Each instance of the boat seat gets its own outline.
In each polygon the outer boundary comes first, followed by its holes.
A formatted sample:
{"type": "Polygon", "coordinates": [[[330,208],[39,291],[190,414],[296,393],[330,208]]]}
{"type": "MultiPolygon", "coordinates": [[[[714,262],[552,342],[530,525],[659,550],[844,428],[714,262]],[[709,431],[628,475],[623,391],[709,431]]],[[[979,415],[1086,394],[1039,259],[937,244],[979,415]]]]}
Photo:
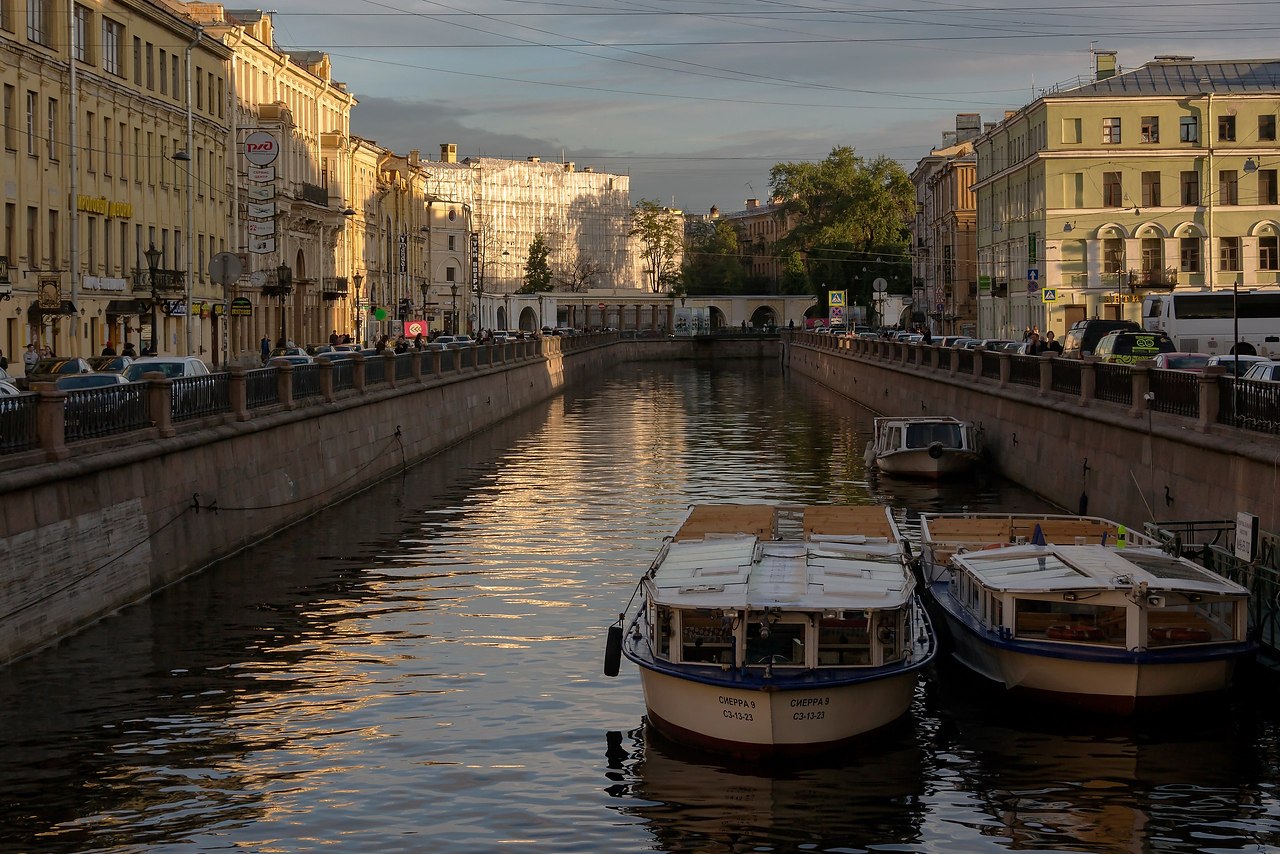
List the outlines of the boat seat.
{"type": "Polygon", "coordinates": [[[809,506],[804,509],[803,530],[806,538],[862,535],[868,539],[883,538],[887,542],[895,541],[894,531],[883,506],[873,505],[869,506],[809,506]]]}
{"type": "Polygon", "coordinates": [[[1023,536],[1029,542],[1033,539],[1035,527],[1039,524],[1046,543],[1058,545],[1073,545],[1076,537],[1084,537],[1087,544],[1100,544],[1105,532],[1107,544],[1115,544],[1117,531],[1115,526],[1092,520],[1060,519],[1034,520],[1021,519],[1012,521],[1012,533],[1014,537],[1023,536]]]}
{"type": "Polygon", "coordinates": [[[1012,521],[1008,519],[940,518],[928,520],[930,541],[934,543],[973,544],[1008,543],[1013,542],[1013,528],[1012,521]]]}
{"type": "Polygon", "coordinates": [[[711,534],[744,534],[767,540],[775,539],[775,508],[770,505],[724,504],[720,505],[696,505],[674,536],[675,541],[702,539],[711,534]]]}

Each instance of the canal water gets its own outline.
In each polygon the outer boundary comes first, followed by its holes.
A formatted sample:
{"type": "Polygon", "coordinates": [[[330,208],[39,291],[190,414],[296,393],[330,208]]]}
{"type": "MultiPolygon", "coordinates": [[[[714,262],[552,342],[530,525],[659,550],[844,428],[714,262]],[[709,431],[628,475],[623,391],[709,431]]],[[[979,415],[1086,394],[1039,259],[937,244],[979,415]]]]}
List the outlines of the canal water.
{"type": "Polygon", "coordinates": [[[1250,680],[1228,698],[1154,721],[1098,722],[1011,705],[947,665],[931,668],[908,717],[861,748],[832,755],[817,767],[738,765],[672,748],[645,732],[639,679],[628,664],[616,680],[601,675],[605,630],[690,501],[888,502],[908,524],[920,510],[1047,509],[1032,493],[995,479],[938,488],[868,478],[862,463],[870,413],[770,364],[714,368],[678,365],[624,367],[510,421],[291,529],[278,537],[1,672],[0,692],[0,851],[59,852],[642,852],[1220,852],[1280,850],[1276,702],[1267,680],[1250,680]]]}

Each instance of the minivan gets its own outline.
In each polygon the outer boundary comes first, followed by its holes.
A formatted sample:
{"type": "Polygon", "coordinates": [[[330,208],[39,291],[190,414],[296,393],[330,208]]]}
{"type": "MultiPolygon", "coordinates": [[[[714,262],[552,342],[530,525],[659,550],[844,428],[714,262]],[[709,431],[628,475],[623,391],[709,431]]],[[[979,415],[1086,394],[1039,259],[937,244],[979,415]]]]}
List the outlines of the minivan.
{"type": "Polygon", "coordinates": [[[1143,332],[1142,326],[1130,320],[1107,320],[1095,318],[1078,321],[1071,326],[1063,341],[1063,358],[1080,358],[1093,354],[1098,342],[1108,333],[1115,331],[1126,331],[1143,332]]]}

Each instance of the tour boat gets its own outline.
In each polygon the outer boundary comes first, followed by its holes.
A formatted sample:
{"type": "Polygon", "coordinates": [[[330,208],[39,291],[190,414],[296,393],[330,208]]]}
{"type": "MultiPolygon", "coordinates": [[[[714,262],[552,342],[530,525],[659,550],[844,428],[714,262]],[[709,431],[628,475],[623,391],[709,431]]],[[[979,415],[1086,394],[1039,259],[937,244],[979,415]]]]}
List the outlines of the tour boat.
{"type": "Polygon", "coordinates": [[[868,466],[875,465],[883,473],[904,477],[941,478],[965,474],[971,471],[981,458],[978,431],[973,423],[946,416],[911,416],[907,417],[883,417],[874,419],[874,437],[867,447],[865,457],[868,466]]]}
{"type": "Polygon", "coordinates": [[[605,664],[606,675],[616,675],[621,654],[638,665],[650,725],[672,741],[740,756],[770,756],[823,752],[894,722],[910,709],[920,671],[936,654],[935,638],[891,515],[886,507],[735,505],[694,505],[675,533],[667,539],[636,589],[640,602],[624,634],[624,613],[611,629],[605,664]]]}
{"type": "Polygon", "coordinates": [[[1011,690],[1102,713],[1124,714],[1228,689],[1236,663],[1255,649],[1247,634],[1248,590],[1186,559],[1165,553],[1154,540],[1100,517],[984,514],[922,514],[920,564],[925,582],[949,629],[956,659],[967,668],[1011,690]]]}

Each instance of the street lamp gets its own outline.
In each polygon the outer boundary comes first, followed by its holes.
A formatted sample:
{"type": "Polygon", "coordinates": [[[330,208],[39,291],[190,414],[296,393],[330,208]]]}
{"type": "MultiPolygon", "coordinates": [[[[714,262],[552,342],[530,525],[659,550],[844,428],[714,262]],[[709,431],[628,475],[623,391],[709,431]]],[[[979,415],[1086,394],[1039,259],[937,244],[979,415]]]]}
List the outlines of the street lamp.
{"type": "Polygon", "coordinates": [[[450,285],[450,289],[452,298],[452,307],[450,325],[450,334],[457,334],[457,300],[458,284],[455,282],[450,285]]]}
{"type": "Polygon", "coordinates": [[[152,243],[144,254],[148,265],[152,300],[151,311],[151,332],[150,355],[158,355],[157,346],[158,306],[159,301],[157,284],[158,276],[158,266],[162,253],[152,243]]]}
{"type": "Polygon", "coordinates": [[[361,285],[363,281],[363,275],[355,272],[352,277],[355,297],[355,307],[356,313],[355,320],[356,324],[355,333],[356,333],[355,340],[359,343],[363,343],[362,333],[363,319],[363,302],[361,296],[361,285]]]}
{"type": "Polygon", "coordinates": [[[290,268],[283,263],[276,268],[277,290],[281,301],[280,328],[280,334],[281,346],[287,346],[286,327],[286,298],[291,289],[292,274],[290,268]]]}

